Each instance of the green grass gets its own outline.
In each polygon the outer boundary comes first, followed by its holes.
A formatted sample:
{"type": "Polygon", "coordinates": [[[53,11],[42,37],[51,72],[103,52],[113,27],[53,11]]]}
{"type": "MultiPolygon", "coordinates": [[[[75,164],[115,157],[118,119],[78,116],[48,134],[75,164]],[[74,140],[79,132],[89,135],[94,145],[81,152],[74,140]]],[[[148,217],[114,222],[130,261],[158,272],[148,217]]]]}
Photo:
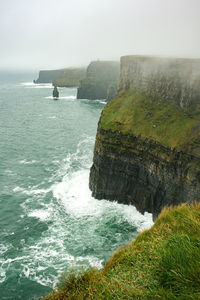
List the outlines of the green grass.
{"type": "Polygon", "coordinates": [[[200,204],[189,205],[183,204],[175,208],[164,209],[152,228],[139,234],[135,241],[120,249],[113,255],[102,270],[91,269],[83,274],[75,275],[74,274],[64,275],[58,284],[57,289],[43,299],[48,300],[73,299],[161,299],[195,299],[200,299],[200,204]]]}
{"type": "Polygon", "coordinates": [[[161,99],[158,101],[153,101],[142,95],[129,90],[130,91],[121,91],[116,98],[109,102],[103,111],[100,124],[102,128],[120,131],[124,133],[131,133],[137,136],[154,140],[165,146],[192,153],[200,157],[200,114],[198,109],[193,110],[183,110],[175,103],[169,103],[161,99]]]}

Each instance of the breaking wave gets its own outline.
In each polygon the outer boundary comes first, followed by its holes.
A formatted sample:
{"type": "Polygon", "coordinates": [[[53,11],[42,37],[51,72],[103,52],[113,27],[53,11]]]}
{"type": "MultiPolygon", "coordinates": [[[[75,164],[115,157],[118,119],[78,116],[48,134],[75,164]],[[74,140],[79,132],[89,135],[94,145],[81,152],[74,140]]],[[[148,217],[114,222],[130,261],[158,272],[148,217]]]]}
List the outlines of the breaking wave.
{"type": "Polygon", "coordinates": [[[21,275],[42,285],[54,287],[61,272],[73,269],[88,268],[89,266],[101,268],[112,252],[122,244],[135,237],[138,232],[152,226],[152,215],[147,213],[142,216],[134,207],[103,200],[99,201],[93,198],[89,189],[89,170],[91,163],[91,151],[94,141],[93,137],[84,137],[77,147],[76,151],[70,154],[61,162],[59,167],[55,173],[49,179],[50,186],[45,189],[38,186],[27,189],[18,186],[14,188],[14,192],[26,195],[28,197],[22,205],[24,212],[21,218],[33,218],[46,225],[44,232],[36,243],[30,245],[22,242],[23,248],[23,256],[11,260],[1,261],[3,266],[0,281],[6,280],[5,271],[17,262],[15,261],[21,261],[21,275]]]}

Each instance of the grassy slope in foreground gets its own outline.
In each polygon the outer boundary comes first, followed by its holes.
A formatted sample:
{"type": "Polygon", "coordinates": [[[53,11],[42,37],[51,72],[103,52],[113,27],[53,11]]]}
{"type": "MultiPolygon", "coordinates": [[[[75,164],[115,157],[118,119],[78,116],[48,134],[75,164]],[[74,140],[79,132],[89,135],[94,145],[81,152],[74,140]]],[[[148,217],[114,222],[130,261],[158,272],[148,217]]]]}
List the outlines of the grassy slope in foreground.
{"type": "Polygon", "coordinates": [[[195,156],[200,156],[200,111],[197,107],[195,110],[190,109],[186,110],[181,109],[177,104],[168,102],[161,99],[158,101],[153,101],[142,95],[129,90],[130,91],[121,91],[118,96],[109,103],[107,105],[104,109],[102,114],[100,126],[104,129],[110,129],[132,134],[157,141],[163,145],[171,148],[175,148],[180,151],[184,151],[195,156]]]}
{"type": "Polygon", "coordinates": [[[62,278],[57,289],[47,296],[44,300],[75,299],[171,299],[200,299],[200,204],[190,205],[183,204],[176,208],[172,208],[164,209],[152,228],[139,234],[135,241],[120,249],[112,256],[102,271],[92,269],[79,276],[71,275],[62,278]]]}

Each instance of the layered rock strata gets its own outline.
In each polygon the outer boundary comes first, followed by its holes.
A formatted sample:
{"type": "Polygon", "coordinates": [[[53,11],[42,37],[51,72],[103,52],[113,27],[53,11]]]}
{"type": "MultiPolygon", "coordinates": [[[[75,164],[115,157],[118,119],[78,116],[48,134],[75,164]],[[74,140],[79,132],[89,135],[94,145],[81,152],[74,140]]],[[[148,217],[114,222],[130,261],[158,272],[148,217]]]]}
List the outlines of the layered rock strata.
{"type": "Polygon", "coordinates": [[[154,220],[158,215],[164,206],[176,205],[183,202],[200,201],[200,158],[166,147],[152,140],[134,136],[133,134],[124,134],[118,131],[106,130],[99,127],[96,141],[94,159],[90,174],[90,188],[94,197],[100,199],[116,200],[121,203],[134,205],[139,211],[143,213],[147,211],[153,214],[154,220]]]}

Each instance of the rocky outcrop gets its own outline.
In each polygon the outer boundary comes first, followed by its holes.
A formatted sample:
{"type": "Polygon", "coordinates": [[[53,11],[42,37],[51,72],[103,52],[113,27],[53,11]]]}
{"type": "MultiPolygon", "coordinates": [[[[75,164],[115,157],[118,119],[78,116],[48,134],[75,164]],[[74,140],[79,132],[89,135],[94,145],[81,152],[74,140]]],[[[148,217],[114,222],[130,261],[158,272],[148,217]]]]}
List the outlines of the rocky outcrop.
{"type": "Polygon", "coordinates": [[[59,98],[59,93],[57,87],[58,86],[54,86],[53,93],[53,97],[55,98],[59,98]]]}
{"type": "Polygon", "coordinates": [[[80,99],[93,99],[91,100],[100,99],[105,99],[110,100],[116,95],[118,87],[119,79],[119,73],[120,67],[119,62],[105,61],[95,61],[91,62],[87,69],[86,78],[82,80],[79,89],[78,87],[77,98],[80,99]]]}
{"type": "Polygon", "coordinates": [[[53,83],[53,85],[56,85],[60,87],[76,87],[80,85],[80,81],[85,77],[86,73],[86,69],[84,68],[65,68],[67,69],[53,70],[43,70],[39,72],[39,76],[37,80],[33,81],[36,83],[53,83]]]}
{"type": "Polygon", "coordinates": [[[200,130],[199,89],[196,84],[199,80],[200,69],[197,60],[184,61],[183,66],[179,61],[179,69],[175,68],[176,60],[168,65],[164,58],[162,67],[162,58],[154,67],[151,57],[149,69],[147,58],[123,57],[121,61],[121,72],[120,91],[117,97],[107,104],[103,111],[99,122],[95,145],[93,163],[90,173],[90,188],[94,197],[100,199],[116,200],[121,203],[132,204],[142,213],[146,211],[152,213],[154,220],[165,206],[176,205],[182,202],[200,201],[200,130]],[[162,71],[162,79],[159,79],[160,67],[162,71]],[[172,74],[176,74],[175,79],[176,85],[173,81],[172,74]],[[185,89],[183,77],[189,88],[185,89]],[[166,81],[169,75],[170,81],[166,81]],[[171,75],[167,74],[170,69],[171,75]],[[184,64],[188,65],[186,70],[184,64]],[[156,82],[152,79],[157,78],[156,82]]]}

